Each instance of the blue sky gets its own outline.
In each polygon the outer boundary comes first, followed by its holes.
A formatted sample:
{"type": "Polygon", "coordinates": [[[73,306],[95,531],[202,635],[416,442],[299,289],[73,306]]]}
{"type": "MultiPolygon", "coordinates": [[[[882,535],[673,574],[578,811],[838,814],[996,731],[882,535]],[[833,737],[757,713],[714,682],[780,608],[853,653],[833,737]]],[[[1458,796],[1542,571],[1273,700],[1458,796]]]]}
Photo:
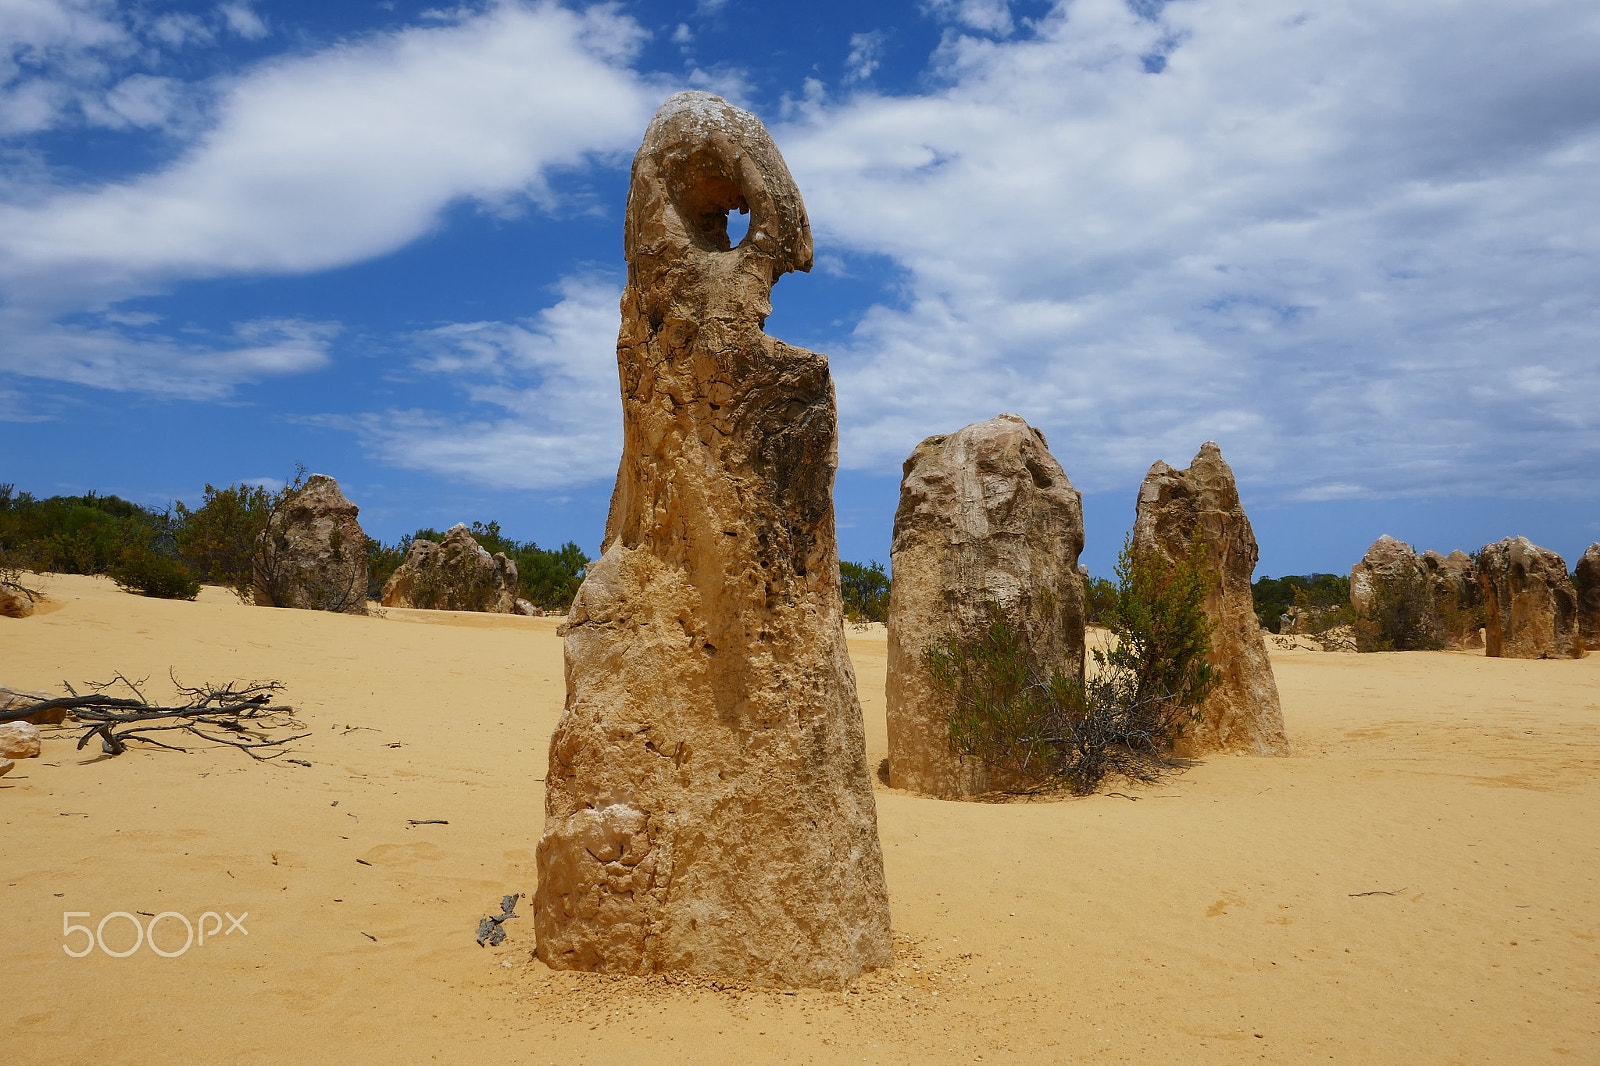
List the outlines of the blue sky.
{"type": "Polygon", "coordinates": [[[1108,573],[1144,472],[1157,459],[1184,466],[1206,439],[1222,444],[1262,544],[1260,575],[1346,569],[1381,532],[1448,552],[1522,532],[1573,561],[1600,533],[1600,14],[1592,0],[1318,0],[1124,0],[805,3],[323,3],[0,0],[0,478],[40,495],[99,490],[149,503],[198,502],[203,484],[286,477],[297,462],[337,477],[376,537],[492,517],[515,536],[597,550],[621,439],[614,355],[626,170],[654,107],[678,88],[716,91],[765,120],[805,195],[816,238],[817,268],[779,283],[768,332],[831,356],[842,415],[837,507],[843,557],[886,559],[901,462],[921,438],[1011,410],[1039,426],[1085,500],[1090,568],[1108,573]]]}

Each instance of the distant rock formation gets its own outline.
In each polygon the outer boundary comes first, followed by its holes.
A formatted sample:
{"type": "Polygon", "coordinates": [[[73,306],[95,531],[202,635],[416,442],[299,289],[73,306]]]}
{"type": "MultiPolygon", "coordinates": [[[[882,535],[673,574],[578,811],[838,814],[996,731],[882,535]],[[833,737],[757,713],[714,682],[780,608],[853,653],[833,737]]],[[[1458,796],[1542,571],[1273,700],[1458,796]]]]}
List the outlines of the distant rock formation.
{"type": "Polygon", "coordinates": [[[459,523],[447,530],[441,542],[422,539],[413,541],[402,564],[393,573],[382,589],[381,602],[384,607],[435,609],[495,613],[519,613],[517,564],[502,553],[492,555],[478,544],[466,525],[459,523]]]}
{"type": "Polygon", "coordinates": [[[1483,646],[1482,627],[1482,598],[1475,565],[1470,556],[1459,550],[1453,550],[1448,557],[1428,549],[1418,560],[1421,571],[1427,582],[1432,621],[1447,646],[1457,648],[1479,648],[1483,646]]]}
{"type": "Polygon", "coordinates": [[[1480,554],[1478,576],[1485,607],[1485,649],[1487,656],[1536,659],[1574,657],[1579,648],[1576,594],[1564,561],[1557,553],[1535,546],[1525,537],[1519,535],[1485,547],[1480,554]]]}
{"type": "Polygon", "coordinates": [[[760,120],[704,92],[683,92],[659,109],[634,160],[623,244],[629,267],[618,347],[624,418],[623,451],[600,560],[588,569],[565,628],[567,707],[551,739],[534,911],[538,957],[554,968],[629,973],[681,970],[722,975],[762,986],[840,988],[891,959],[889,911],[861,713],[845,639],[832,499],[837,437],[833,388],[826,359],[764,335],[773,282],[813,261],[804,203],[760,120]],[[725,219],[731,208],[752,213],[747,236],[731,249],[725,219]]]}
{"type": "Polygon", "coordinates": [[[1082,677],[1084,662],[1084,585],[1077,563],[1084,541],[1081,500],[1040,433],[1016,415],[1006,414],[922,442],[905,462],[891,551],[893,578],[888,618],[887,708],[890,785],[943,798],[961,798],[1023,783],[1018,775],[949,752],[949,698],[934,686],[924,661],[924,651],[953,634],[970,638],[987,626],[989,605],[997,604],[1021,633],[1045,675],[1057,665],[1070,676],[1082,677]]]}
{"type": "Polygon", "coordinates": [[[1187,470],[1176,470],[1160,460],[1151,467],[1139,491],[1132,542],[1136,550],[1157,551],[1173,562],[1188,556],[1190,536],[1198,527],[1209,565],[1218,578],[1204,608],[1214,624],[1210,660],[1220,680],[1202,706],[1200,721],[1187,731],[1176,752],[1190,757],[1216,752],[1272,756],[1289,754],[1279,696],[1253,603],[1251,579],[1258,557],[1258,546],[1240,501],[1233,473],[1214,442],[1206,442],[1187,470]]]}
{"type": "Polygon", "coordinates": [[[1306,607],[1290,606],[1280,615],[1278,632],[1284,635],[1295,636],[1323,632],[1332,625],[1341,611],[1341,607],[1335,605],[1306,607]]]}
{"type": "Polygon", "coordinates": [[[1580,634],[1586,648],[1590,650],[1600,650],[1600,541],[1591,544],[1579,561],[1575,569],[1574,580],[1580,634]]]}
{"type": "Polygon", "coordinates": [[[1380,587],[1384,585],[1418,581],[1422,573],[1422,566],[1411,546],[1385,533],[1369,547],[1362,560],[1352,568],[1350,579],[1350,593],[1351,605],[1358,618],[1370,617],[1376,609],[1380,587]]]}
{"type": "Polygon", "coordinates": [[[1456,549],[1448,557],[1430,549],[1418,556],[1410,545],[1383,534],[1351,570],[1351,605],[1364,639],[1363,650],[1471,648],[1482,647],[1482,601],[1476,569],[1471,557],[1456,549]]]}
{"type": "Polygon", "coordinates": [[[254,562],[255,604],[265,606],[320,610],[365,615],[368,571],[366,538],[357,519],[359,508],[345,497],[334,478],[314,473],[294,495],[274,510],[254,562]]]}

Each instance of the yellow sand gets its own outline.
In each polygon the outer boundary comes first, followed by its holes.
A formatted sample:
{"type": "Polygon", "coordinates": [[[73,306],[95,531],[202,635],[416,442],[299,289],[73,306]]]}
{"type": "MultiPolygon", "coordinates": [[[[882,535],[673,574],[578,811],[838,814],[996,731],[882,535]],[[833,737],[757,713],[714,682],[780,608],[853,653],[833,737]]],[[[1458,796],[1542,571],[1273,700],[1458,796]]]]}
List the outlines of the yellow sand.
{"type": "MultiPolygon", "coordinates": [[[[556,620],[402,611],[371,619],[245,607],[213,588],[194,603],[145,600],[95,578],[49,578],[53,604],[30,620],[0,619],[0,683],[46,690],[123,671],[165,696],[169,668],[183,681],[278,677],[312,735],[296,747],[309,766],[254,763],[237,750],[76,752],[70,731],[47,735],[44,755],[0,779],[0,921],[5,1007],[0,1049],[8,1062],[901,1063],[983,1062],[1600,1063],[1600,660],[1523,662],[1447,652],[1366,656],[1274,651],[1293,758],[1214,758],[1160,787],[1084,799],[995,805],[931,801],[878,788],[879,814],[897,938],[897,964],[847,993],[749,991],[697,979],[613,979],[549,971],[530,958],[531,920],[511,920],[503,948],[478,948],[472,932],[507,892],[532,892],[546,746],[564,695],[556,620]],[[245,927],[177,957],[65,955],[62,912],[157,912],[246,914],[245,927]]],[[[882,629],[852,634],[873,766],[884,754],[882,629]]],[[[118,917],[104,927],[113,949],[132,945],[132,926],[118,917]]],[[[156,931],[165,951],[182,946],[183,927],[170,917],[156,931]]]]}

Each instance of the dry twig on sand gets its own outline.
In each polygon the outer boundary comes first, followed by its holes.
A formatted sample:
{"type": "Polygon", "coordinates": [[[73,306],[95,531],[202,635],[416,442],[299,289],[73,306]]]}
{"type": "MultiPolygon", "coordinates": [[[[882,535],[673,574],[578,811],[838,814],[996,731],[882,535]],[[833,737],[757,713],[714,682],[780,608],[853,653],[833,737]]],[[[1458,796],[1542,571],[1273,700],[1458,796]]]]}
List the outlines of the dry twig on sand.
{"type": "Polygon", "coordinates": [[[108,682],[86,684],[93,692],[81,696],[69,683],[65,686],[72,695],[48,700],[0,713],[0,720],[17,719],[56,708],[68,710],[84,727],[76,748],[81,749],[97,735],[106,754],[116,756],[127,750],[126,741],[134,740],[175,751],[189,750],[145,734],[167,732],[191,735],[214,744],[235,747],[258,761],[267,761],[285,753],[282,746],[310,735],[306,733],[274,738],[267,731],[298,726],[290,706],[272,702],[284,685],[276,680],[186,686],[173,679],[181,704],[174,706],[152,705],[137,685],[119,672],[108,682]],[[132,698],[107,695],[119,684],[134,694],[132,698]],[[277,749],[268,754],[257,754],[262,749],[277,749]]]}

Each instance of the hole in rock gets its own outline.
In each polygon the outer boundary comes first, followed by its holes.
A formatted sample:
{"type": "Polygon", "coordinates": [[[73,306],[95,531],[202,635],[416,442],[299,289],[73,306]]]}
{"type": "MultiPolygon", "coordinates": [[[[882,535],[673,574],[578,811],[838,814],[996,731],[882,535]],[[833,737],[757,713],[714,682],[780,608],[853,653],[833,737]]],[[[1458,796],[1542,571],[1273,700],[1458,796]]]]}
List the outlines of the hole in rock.
{"type": "Polygon", "coordinates": [[[736,210],[728,212],[726,228],[727,237],[731,247],[737,247],[744,239],[748,232],[751,216],[747,213],[741,213],[736,210]]]}

